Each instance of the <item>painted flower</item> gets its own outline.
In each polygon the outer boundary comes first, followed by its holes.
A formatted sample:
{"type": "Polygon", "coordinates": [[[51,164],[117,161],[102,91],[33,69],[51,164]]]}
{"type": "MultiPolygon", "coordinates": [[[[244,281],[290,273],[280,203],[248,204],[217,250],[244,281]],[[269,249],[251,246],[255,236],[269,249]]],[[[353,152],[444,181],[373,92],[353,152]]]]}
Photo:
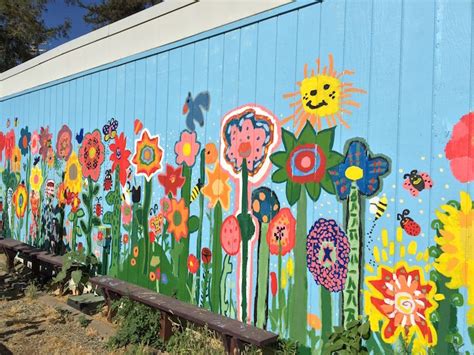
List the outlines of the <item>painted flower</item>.
{"type": "Polygon", "coordinates": [[[15,133],[13,129],[11,129],[5,136],[5,157],[7,161],[11,160],[16,141],[15,137],[15,133]]]}
{"type": "Polygon", "coordinates": [[[199,267],[199,261],[195,255],[191,254],[188,257],[187,262],[187,266],[190,273],[194,274],[198,271],[199,267]]]}
{"type": "Polygon", "coordinates": [[[77,194],[81,192],[82,186],[82,167],[75,152],[72,152],[67,161],[65,173],[64,182],[68,191],[72,192],[77,194]]]}
{"type": "Polygon", "coordinates": [[[271,273],[270,271],[270,283],[272,296],[275,297],[277,293],[278,289],[278,286],[277,277],[276,273],[272,271],[271,273]]]}
{"type": "Polygon", "coordinates": [[[385,318],[381,334],[384,341],[388,343],[393,343],[399,339],[400,334],[410,339],[415,332],[427,345],[434,345],[437,341],[437,334],[430,320],[430,315],[437,307],[437,302],[434,300],[436,292],[436,285],[430,280],[425,281],[423,272],[421,267],[417,266],[408,266],[403,262],[398,262],[394,268],[387,266],[378,266],[378,275],[366,278],[366,282],[370,290],[367,294],[370,294],[369,300],[375,311],[385,318]]]}
{"type": "Polygon", "coordinates": [[[28,129],[28,125],[26,127],[21,129],[20,132],[20,137],[18,143],[18,145],[20,149],[22,155],[25,156],[27,155],[29,147],[31,136],[31,134],[28,129]]]}
{"type": "Polygon", "coordinates": [[[87,133],[84,137],[83,142],[80,148],[79,153],[79,162],[81,163],[83,176],[86,178],[90,177],[93,181],[98,181],[100,174],[100,170],[101,166],[104,161],[104,157],[105,153],[104,148],[101,137],[101,132],[97,129],[91,133],[87,133]]]}
{"type": "Polygon", "coordinates": [[[34,131],[32,134],[30,143],[30,147],[32,155],[35,155],[39,153],[40,145],[40,137],[37,131],[34,131]]]}
{"type": "Polygon", "coordinates": [[[48,150],[46,161],[49,168],[52,168],[54,165],[55,159],[55,155],[54,151],[52,147],[51,146],[48,150]]]}
{"type": "Polygon", "coordinates": [[[332,150],[334,138],[334,128],[326,129],[316,133],[310,122],[307,122],[297,139],[290,131],[282,129],[282,139],[284,144],[285,150],[274,153],[271,157],[271,160],[278,169],[272,174],[272,181],[276,183],[286,183],[286,193],[287,199],[290,205],[294,205],[301,195],[301,188],[304,187],[312,200],[316,201],[318,200],[322,189],[331,194],[335,193],[334,185],[328,173],[329,169],[339,164],[343,159],[342,155],[332,150]]]}
{"type": "Polygon", "coordinates": [[[462,116],[459,122],[455,124],[450,139],[445,148],[445,153],[446,157],[450,162],[450,168],[455,178],[461,182],[465,183],[474,180],[474,141],[472,138],[474,135],[474,111],[462,116]]]}
{"type": "Polygon", "coordinates": [[[71,211],[72,213],[76,213],[79,209],[81,201],[78,193],[70,192],[69,191],[67,199],[68,203],[71,207],[71,211]]]}
{"type": "Polygon", "coordinates": [[[307,237],[306,247],[307,253],[307,266],[317,284],[321,285],[332,292],[338,292],[343,290],[347,275],[347,267],[349,260],[350,245],[347,237],[343,231],[334,220],[327,220],[321,217],[312,227],[307,237]]]}
{"type": "Polygon", "coordinates": [[[66,125],[64,124],[61,128],[58,133],[56,145],[56,153],[59,159],[67,160],[69,157],[72,151],[72,132],[70,128],[66,125]]]}
{"type": "Polygon", "coordinates": [[[180,139],[175,145],[176,160],[176,164],[181,165],[185,164],[191,168],[195,163],[198,152],[199,154],[200,144],[197,140],[197,136],[196,132],[190,132],[185,130],[181,132],[180,139]]]}
{"type": "Polygon", "coordinates": [[[210,263],[212,259],[212,254],[211,250],[207,247],[203,247],[201,251],[201,259],[203,263],[203,264],[207,265],[210,264],[210,263]]]}
{"type": "Polygon", "coordinates": [[[131,204],[130,204],[125,201],[122,203],[121,210],[122,224],[124,225],[128,225],[131,223],[132,219],[132,208],[131,204]]]}
{"type": "Polygon", "coordinates": [[[389,171],[390,165],[388,159],[382,155],[373,156],[365,143],[358,138],[357,140],[349,141],[346,146],[346,154],[343,162],[329,170],[330,176],[335,185],[338,197],[342,200],[346,199],[349,195],[350,189],[352,182],[356,183],[360,193],[368,197],[370,197],[378,193],[382,187],[382,179],[389,171]]]}
{"type": "Polygon", "coordinates": [[[161,212],[165,215],[170,211],[171,207],[171,200],[167,197],[162,197],[160,201],[160,208],[161,212]]]}
{"type": "Polygon", "coordinates": [[[240,227],[237,218],[233,215],[229,215],[223,222],[221,228],[220,239],[221,245],[224,250],[228,255],[233,256],[238,254],[240,249],[240,245],[242,240],[240,227]]]}
{"type": "Polygon", "coordinates": [[[39,192],[32,189],[30,192],[30,201],[31,211],[33,215],[35,217],[39,215],[40,195],[39,192]]]}
{"type": "Polygon", "coordinates": [[[20,183],[14,193],[12,198],[12,202],[15,207],[15,211],[16,215],[19,219],[24,217],[28,201],[28,196],[26,188],[24,184],[25,183],[20,183]]]}
{"type": "Polygon", "coordinates": [[[257,219],[261,223],[269,223],[273,218],[279,212],[280,208],[280,204],[277,196],[275,192],[270,189],[266,187],[259,187],[252,192],[251,203],[252,213],[257,219]]]}
{"type": "Polygon", "coordinates": [[[232,111],[226,114],[222,122],[222,136],[221,153],[222,161],[225,162],[224,167],[233,177],[238,177],[242,168],[243,159],[246,159],[249,178],[255,182],[259,181],[267,175],[270,164],[267,158],[279,143],[279,130],[276,119],[272,113],[264,108],[259,106],[243,106],[232,111]]]}
{"type": "Polygon", "coordinates": [[[205,163],[208,164],[213,164],[217,161],[218,157],[218,151],[216,146],[214,143],[210,142],[211,143],[207,143],[205,147],[205,163]]]}
{"type": "Polygon", "coordinates": [[[270,222],[266,237],[267,242],[269,246],[270,253],[277,256],[278,254],[285,255],[293,249],[295,245],[296,231],[296,221],[292,214],[291,210],[288,208],[282,208],[274,218],[270,222]]]}
{"type": "Polygon", "coordinates": [[[173,196],[177,196],[177,190],[183,186],[185,182],[185,178],[182,175],[182,166],[175,168],[167,163],[166,168],[166,173],[158,175],[158,179],[161,185],[164,187],[166,196],[169,196],[170,192],[173,196]]]}
{"type": "Polygon", "coordinates": [[[46,161],[48,153],[48,151],[51,146],[52,135],[49,131],[49,127],[41,127],[40,130],[39,141],[40,145],[39,154],[41,155],[42,159],[46,161]]]}
{"type": "Polygon", "coordinates": [[[124,234],[122,240],[123,244],[126,244],[124,245],[128,244],[129,240],[129,236],[128,234],[124,234]]]}
{"type": "Polygon", "coordinates": [[[159,135],[151,136],[147,129],[143,129],[140,138],[135,141],[135,151],[132,162],[136,169],[136,174],[144,176],[149,181],[162,167],[163,150],[159,144],[159,135]]]}
{"type": "Polygon", "coordinates": [[[320,330],[322,326],[321,319],[315,314],[308,313],[307,316],[307,322],[310,327],[315,330],[320,330]]]}
{"type": "Polygon", "coordinates": [[[214,208],[219,201],[224,210],[228,210],[230,205],[230,197],[231,187],[229,183],[229,177],[227,172],[223,170],[218,163],[213,170],[206,168],[207,181],[206,185],[202,188],[201,193],[209,199],[209,208],[214,208]]]}
{"type": "Polygon", "coordinates": [[[16,173],[20,172],[21,166],[21,152],[17,145],[13,149],[11,157],[11,171],[16,173]]]}
{"type": "Polygon", "coordinates": [[[43,182],[43,178],[41,169],[40,169],[37,165],[32,168],[30,175],[29,183],[32,190],[39,192],[43,182]]]}
{"type": "Polygon", "coordinates": [[[163,226],[164,218],[162,213],[157,213],[157,214],[149,218],[149,226],[150,232],[154,234],[154,236],[161,235],[161,234],[163,230],[163,226]]]}
{"type": "Polygon", "coordinates": [[[3,159],[3,153],[5,149],[5,146],[6,140],[5,136],[3,132],[0,132],[0,161],[4,160],[3,159]]]}
{"type": "Polygon", "coordinates": [[[67,203],[67,197],[68,191],[66,186],[64,182],[61,182],[58,187],[57,196],[58,204],[62,206],[66,205],[67,203]]]}
{"type": "Polygon", "coordinates": [[[181,238],[187,238],[188,234],[188,226],[187,224],[189,215],[189,211],[183,198],[179,202],[174,199],[170,199],[171,205],[166,217],[168,223],[168,227],[167,231],[173,234],[175,240],[179,242],[181,238]]]}
{"type": "Polygon", "coordinates": [[[434,265],[435,269],[443,275],[450,279],[445,286],[451,289],[457,289],[463,287],[467,287],[468,303],[471,307],[467,313],[467,321],[469,325],[474,325],[474,279],[473,281],[474,270],[474,210],[471,197],[468,193],[464,191],[460,193],[460,204],[458,209],[449,204],[440,206],[443,211],[436,211],[437,216],[442,225],[438,230],[438,237],[435,237],[435,241],[439,246],[442,252],[436,259],[434,265]]]}
{"type": "Polygon", "coordinates": [[[38,226],[35,220],[33,220],[29,227],[29,236],[33,239],[31,240],[35,240],[37,237],[38,230],[38,226]]]}
{"type": "Polygon", "coordinates": [[[119,170],[119,177],[121,185],[125,186],[127,178],[127,171],[130,165],[131,165],[129,159],[131,152],[130,150],[126,149],[126,138],[123,132],[115,138],[114,143],[110,144],[110,148],[111,152],[110,160],[112,161],[112,173],[118,166],[119,170]]]}

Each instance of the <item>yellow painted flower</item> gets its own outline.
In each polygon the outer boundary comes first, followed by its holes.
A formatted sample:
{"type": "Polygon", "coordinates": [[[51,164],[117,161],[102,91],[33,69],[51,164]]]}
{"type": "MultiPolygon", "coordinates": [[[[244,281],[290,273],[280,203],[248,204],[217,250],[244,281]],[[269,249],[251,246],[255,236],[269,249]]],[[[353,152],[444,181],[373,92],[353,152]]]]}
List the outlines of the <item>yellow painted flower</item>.
{"type": "Polygon", "coordinates": [[[287,273],[290,278],[293,277],[294,273],[294,262],[293,258],[290,257],[287,262],[286,265],[287,273]]]}
{"type": "Polygon", "coordinates": [[[281,288],[284,289],[286,288],[288,282],[288,278],[287,274],[286,269],[283,268],[281,271],[281,288]]]}
{"type": "Polygon", "coordinates": [[[25,186],[23,183],[19,184],[12,197],[12,201],[14,206],[15,206],[15,212],[17,217],[20,218],[24,217],[28,200],[28,196],[27,191],[25,186]]]}
{"type": "MultiPolygon", "coordinates": [[[[461,287],[466,287],[468,292],[468,304],[474,306],[474,211],[471,196],[466,192],[460,192],[460,210],[450,205],[441,205],[442,211],[436,211],[436,215],[443,225],[439,230],[440,237],[435,237],[435,242],[440,246],[442,253],[435,261],[434,266],[437,271],[451,279],[445,285],[451,289],[457,289],[461,287]]],[[[471,307],[467,314],[467,321],[469,325],[474,325],[474,307],[471,307]]]]}
{"type": "Polygon", "coordinates": [[[37,166],[34,166],[31,171],[30,179],[29,181],[31,189],[38,192],[39,191],[41,187],[43,182],[43,178],[41,169],[37,166]]]}
{"type": "Polygon", "coordinates": [[[20,172],[21,164],[21,152],[18,146],[15,146],[12,151],[11,164],[11,171],[14,172],[20,172]]]}
{"type": "Polygon", "coordinates": [[[67,161],[64,181],[66,188],[71,192],[77,194],[81,192],[82,186],[82,168],[80,164],[77,156],[75,152],[72,152],[70,156],[67,161]]]}

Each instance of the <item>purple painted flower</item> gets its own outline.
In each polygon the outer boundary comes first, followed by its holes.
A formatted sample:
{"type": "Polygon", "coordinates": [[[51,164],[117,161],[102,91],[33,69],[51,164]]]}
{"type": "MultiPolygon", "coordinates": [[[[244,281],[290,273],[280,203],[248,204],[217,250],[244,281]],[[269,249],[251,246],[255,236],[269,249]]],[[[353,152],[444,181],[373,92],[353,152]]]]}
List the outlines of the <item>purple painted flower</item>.
{"type": "Polygon", "coordinates": [[[316,282],[332,292],[338,292],[343,290],[347,274],[347,267],[349,260],[349,256],[350,248],[348,239],[343,230],[337,224],[335,220],[327,220],[322,218],[314,223],[308,235],[306,244],[307,254],[307,265],[316,282]]]}

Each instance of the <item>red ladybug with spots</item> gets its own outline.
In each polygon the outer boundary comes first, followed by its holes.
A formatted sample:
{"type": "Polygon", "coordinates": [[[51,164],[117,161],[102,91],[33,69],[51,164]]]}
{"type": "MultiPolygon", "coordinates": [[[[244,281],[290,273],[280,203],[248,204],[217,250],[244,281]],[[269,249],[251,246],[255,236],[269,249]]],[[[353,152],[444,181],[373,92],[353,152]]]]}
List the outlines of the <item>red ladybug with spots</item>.
{"type": "Polygon", "coordinates": [[[101,217],[103,211],[102,206],[100,202],[102,198],[100,197],[99,197],[95,200],[97,201],[95,207],[95,212],[97,217],[101,217]]]}
{"type": "Polygon", "coordinates": [[[408,235],[413,236],[417,236],[421,233],[421,228],[418,223],[417,223],[411,218],[407,216],[411,213],[408,209],[404,209],[402,213],[403,214],[397,214],[397,220],[401,221],[400,222],[400,225],[402,228],[408,235]]]}

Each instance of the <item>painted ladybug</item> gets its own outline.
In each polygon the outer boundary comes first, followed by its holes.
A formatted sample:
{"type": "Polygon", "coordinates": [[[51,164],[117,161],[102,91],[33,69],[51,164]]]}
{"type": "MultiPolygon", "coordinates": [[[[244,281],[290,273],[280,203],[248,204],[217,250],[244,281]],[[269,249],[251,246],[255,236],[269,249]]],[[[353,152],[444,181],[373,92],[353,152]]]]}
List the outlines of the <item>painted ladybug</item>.
{"type": "Polygon", "coordinates": [[[112,178],[111,169],[107,169],[105,173],[105,177],[103,187],[104,187],[104,191],[109,191],[112,187],[112,178]]]}
{"type": "Polygon", "coordinates": [[[400,225],[402,228],[408,235],[413,236],[417,236],[421,233],[421,228],[418,223],[417,223],[411,218],[407,216],[411,213],[408,209],[404,209],[402,213],[403,214],[397,214],[397,220],[401,221],[400,222],[400,225]]]}
{"type": "Polygon", "coordinates": [[[97,217],[101,217],[102,213],[103,209],[102,211],[102,206],[100,202],[102,198],[101,197],[97,197],[96,200],[97,201],[95,207],[95,212],[97,217]]]}

